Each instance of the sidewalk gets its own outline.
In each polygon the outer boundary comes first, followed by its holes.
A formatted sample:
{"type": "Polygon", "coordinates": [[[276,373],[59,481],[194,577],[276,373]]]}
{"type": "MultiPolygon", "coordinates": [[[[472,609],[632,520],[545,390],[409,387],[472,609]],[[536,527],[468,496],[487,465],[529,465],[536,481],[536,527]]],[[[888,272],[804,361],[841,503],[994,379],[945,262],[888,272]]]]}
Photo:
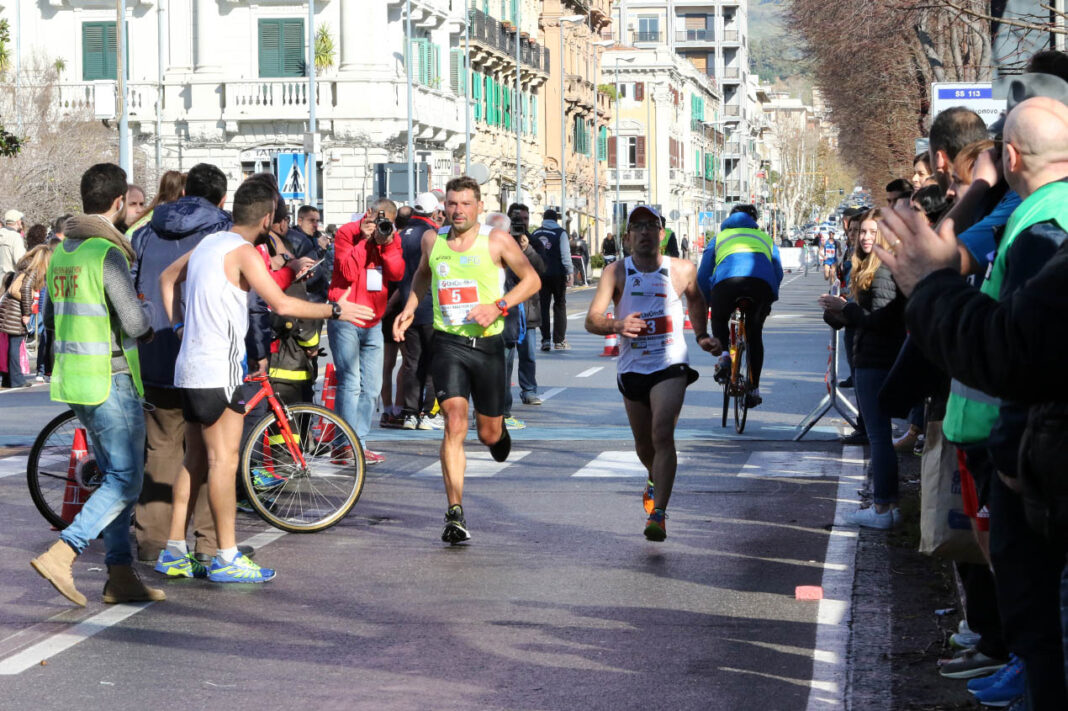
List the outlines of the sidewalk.
{"type": "Polygon", "coordinates": [[[919,487],[920,457],[900,454],[901,506],[904,517],[904,525],[890,534],[862,529],[858,540],[853,598],[853,628],[849,665],[851,678],[848,708],[869,711],[943,711],[980,708],[965,688],[965,681],[943,678],[938,673],[937,660],[954,654],[947,643],[963,615],[955,584],[951,562],[919,554],[919,487]],[[937,616],[934,611],[950,609],[954,612],[937,616]]]}

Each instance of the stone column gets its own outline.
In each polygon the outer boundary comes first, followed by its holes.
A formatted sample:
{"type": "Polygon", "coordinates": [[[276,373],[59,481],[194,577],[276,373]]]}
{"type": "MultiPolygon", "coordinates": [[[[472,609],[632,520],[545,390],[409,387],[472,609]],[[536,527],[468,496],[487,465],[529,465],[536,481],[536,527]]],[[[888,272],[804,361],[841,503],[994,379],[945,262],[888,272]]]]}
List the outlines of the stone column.
{"type": "Polygon", "coordinates": [[[168,0],[166,9],[167,13],[168,48],[169,52],[166,72],[178,74],[188,73],[192,71],[192,41],[191,30],[193,23],[191,0],[168,0]]]}
{"type": "Polygon", "coordinates": [[[221,67],[217,62],[216,48],[220,41],[216,31],[221,21],[217,11],[217,3],[213,0],[195,0],[196,9],[195,46],[195,72],[200,73],[221,73],[221,67]]]}

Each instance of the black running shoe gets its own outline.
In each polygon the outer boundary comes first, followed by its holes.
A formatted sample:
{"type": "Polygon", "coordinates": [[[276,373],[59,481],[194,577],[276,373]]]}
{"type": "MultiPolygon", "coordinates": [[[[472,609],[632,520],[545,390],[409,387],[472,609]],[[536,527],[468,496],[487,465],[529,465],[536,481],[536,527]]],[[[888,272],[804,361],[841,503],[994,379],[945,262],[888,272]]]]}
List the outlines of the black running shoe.
{"type": "Polygon", "coordinates": [[[494,460],[498,462],[504,462],[509,456],[511,448],[511,439],[506,425],[502,422],[502,434],[499,440],[494,444],[489,446],[489,450],[494,460]]]}
{"type": "Polygon", "coordinates": [[[869,442],[868,437],[866,433],[858,430],[855,430],[847,435],[840,437],[840,443],[847,445],[867,445],[869,442]]]}
{"type": "Polygon", "coordinates": [[[445,516],[445,525],[441,537],[441,541],[454,545],[470,540],[471,536],[466,527],[466,523],[461,505],[453,505],[448,510],[445,516]]]}

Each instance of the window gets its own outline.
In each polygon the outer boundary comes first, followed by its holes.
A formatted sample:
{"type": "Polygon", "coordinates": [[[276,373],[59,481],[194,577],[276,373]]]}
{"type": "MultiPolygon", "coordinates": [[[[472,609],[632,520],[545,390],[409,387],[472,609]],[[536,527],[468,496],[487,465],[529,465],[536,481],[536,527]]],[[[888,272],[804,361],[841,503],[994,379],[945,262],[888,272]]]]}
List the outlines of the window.
{"type": "Polygon", "coordinates": [[[638,16],[638,30],[634,41],[641,42],[659,42],[659,18],[654,15],[638,16]]]}
{"type": "Polygon", "coordinates": [[[117,49],[116,22],[86,22],[82,24],[82,55],[83,81],[91,81],[108,79],[117,80],[117,49]]]}
{"type": "Polygon", "coordinates": [[[645,92],[644,87],[644,83],[640,82],[634,83],[634,100],[638,102],[644,101],[644,94],[645,92]]]}
{"type": "Polygon", "coordinates": [[[462,97],[466,91],[466,87],[464,65],[464,50],[461,48],[454,48],[449,51],[450,67],[450,86],[453,92],[462,97]]]}
{"type": "Polygon", "coordinates": [[[472,90],[471,95],[472,102],[474,106],[474,118],[475,122],[481,122],[484,118],[483,91],[482,75],[476,72],[470,72],[472,90]]]}
{"type": "Polygon", "coordinates": [[[601,161],[606,161],[608,157],[608,145],[609,141],[608,136],[607,127],[604,126],[600,127],[598,141],[598,156],[601,161]]]}
{"type": "Polygon", "coordinates": [[[427,38],[413,38],[410,43],[410,50],[409,55],[413,61],[412,70],[412,81],[418,83],[437,88],[441,88],[440,61],[440,48],[427,38]]]}
{"type": "Polygon", "coordinates": [[[264,78],[279,77],[300,77],[306,74],[304,24],[303,19],[260,19],[258,23],[259,42],[258,47],[259,76],[264,78]]]}
{"type": "Polygon", "coordinates": [[[621,136],[607,138],[607,153],[609,166],[613,168],[646,168],[645,144],[646,140],[645,136],[621,136]],[[618,155],[617,145],[622,151],[622,156],[618,155]]]}

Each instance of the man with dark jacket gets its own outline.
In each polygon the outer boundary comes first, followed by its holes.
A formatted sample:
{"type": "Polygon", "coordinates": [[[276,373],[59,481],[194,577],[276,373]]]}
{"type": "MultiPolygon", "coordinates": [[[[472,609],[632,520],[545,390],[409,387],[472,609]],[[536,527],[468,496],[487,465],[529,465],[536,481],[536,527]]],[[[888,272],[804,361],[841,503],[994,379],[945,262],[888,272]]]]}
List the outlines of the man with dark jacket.
{"type": "Polygon", "coordinates": [[[532,234],[531,241],[538,240],[544,248],[545,274],[543,278],[540,297],[542,317],[541,326],[542,340],[541,351],[550,351],[554,345],[557,350],[566,350],[570,348],[566,340],[566,288],[572,284],[573,267],[567,233],[559,223],[560,216],[556,210],[548,209],[543,214],[542,226],[532,234]],[[552,309],[552,316],[550,321],[550,305],[552,309]]]}
{"type": "MultiPolygon", "coordinates": [[[[1005,358],[1026,343],[1046,342],[1050,350],[1045,359],[1064,353],[1056,344],[1059,319],[1035,322],[1031,311],[1020,311],[1031,302],[1047,313],[1063,303],[1063,281],[1051,280],[1048,270],[1068,240],[1068,105],[1044,96],[1025,100],[1011,109],[1005,123],[1002,165],[1006,182],[1024,200],[1010,218],[980,294],[968,290],[946,267],[960,270],[961,256],[955,241],[933,233],[914,216],[889,215],[885,219],[895,254],[880,250],[880,256],[893,269],[902,289],[913,294],[907,313],[909,330],[925,354],[957,379],[946,419],[956,418],[965,434],[978,435],[982,429],[990,468],[990,552],[1008,647],[1025,663],[1030,709],[1062,709],[1068,707],[1060,610],[1061,578],[1065,562],[1063,545],[1044,538],[1027,525],[1027,504],[1020,494],[1019,465],[1021,453],[1033,458],[1033,453],[1021,446],[1027,426],[1027,403],[1058,401],[1064,359],[1036,370],[1043,357],[1030,361],[1005,358]]],[[[1067,85],[1058,97],[1068,101],[1067,85]]],[[[1064,440],[1063,423],[1056,439],[1064,440]]],[[[1059,481],[1064,461],[1057,463],[1059,481]]]]}
{"type": "MultiPolygon", "coordinates": [[[[526,425],[512,416],[511,407],[513,400],[510,384],[512,369],[518,352],[519,358],[519,381],[522,403],[530,405],[539,405],[543,402],[537,394],[535,351],[536,341],[535,331],[541,322],[540,294],[532,297],[505,316],[504,334],[506,351],[506,378],[509,385],[505,401],[505,422],[510,429],[522,428],[526,425]]],[[[529,222],[529,210],[524,204],[514,204],[509,207],[509,214],[505,216],[495,213],[487,218],[487,223],[510,232],[537,273],[541,277],[545,271],[545,264],[540,252],[525,231],[529,222]]],[[[519,282],[519,278],[512,270],[505,269],[505,290],[510,290],[519,282]]]]}
{"type": "MultiPolygon", "coordinates": [[[[195,247],[206,235],[230,229],[232,222],[230,215],[222,209],[226,199],[227,178],[215,165],[202,163],[190,168],[183,197],[174,202],[160,204],[155,208],[151,221],[135,232],[131,240],[135,256],[131,272],[138,296],[147,306],[155,336],[154,340],[140,347],[140,361],[146,401],[155,408],[146,414],[147,451],[143,488],[134,515],[139,561],[154,561],[167,543],[171,516],[172,486],[182,466],[185,424],[179,391],[173,387],[175,364],[181,343],[172,329],[161,301],[159,277],[167,267],[195,247]]],[[[207,497],[199,497],[193,517],[196,541],[195,553],[210,559],[218,548],[207,497]]]]}
{"type": "MultiPolygon", "coordinates": [[[[400,378],[403,391],[402,415],[404,419],[403,428],[426,430],[442,428],[440,418],[431,415],[435,399],[433,386],[430,376],[430,366],[434,334],[433,323],[433,297],[428,293],[419,304],[405,338],[400,344],[402,362],[400,378]]],[[[431,218],[440,208],[438,199],[431,193],[424,193],[419,195],[404,227],[399,233],[404,261],[404,273],[398,288],[398,297],[401,304],[406,304],[410,292],[414,275],[419,266],[422,255],[422,239],[427,230],[437,230],[438,226],[431,218]]],[[[388,323],[391,330],[395,316],[388,323]]]]}

